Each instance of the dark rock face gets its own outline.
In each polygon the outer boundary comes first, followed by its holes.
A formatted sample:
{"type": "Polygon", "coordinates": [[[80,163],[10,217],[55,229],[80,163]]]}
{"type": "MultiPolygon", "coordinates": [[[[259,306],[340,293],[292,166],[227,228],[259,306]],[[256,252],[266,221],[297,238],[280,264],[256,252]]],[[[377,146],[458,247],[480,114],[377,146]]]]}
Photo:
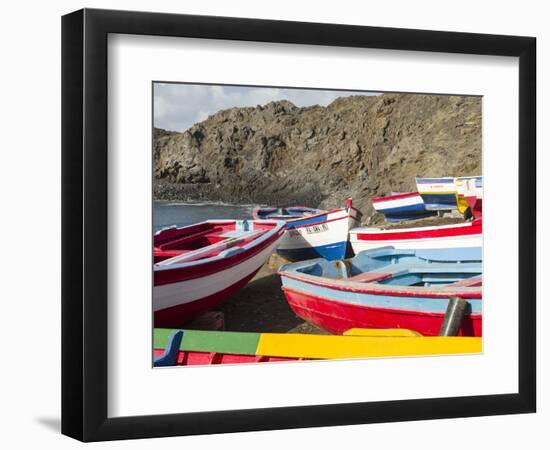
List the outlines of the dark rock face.
{"type": "Polygon", "coordinates": [[[234,203],[263,203],[278,206],[297,204],[326,208],[341,207],[348,196],[353,197],[355,205],[364,212],[367,219],[374,215],[369,199],[395,191],[416,190],[414,177],[477,175],[481,173],[481,99],[476,97],[438,96],[403,94],[385,94],[378,96],[359,96],[340,98],[326,107],[317,106],[300,108],[285,100],[253,108],[236,108],[220,111],[182,133],[155,129],[154,154],[155,199],[224,201],[234,203]]]}

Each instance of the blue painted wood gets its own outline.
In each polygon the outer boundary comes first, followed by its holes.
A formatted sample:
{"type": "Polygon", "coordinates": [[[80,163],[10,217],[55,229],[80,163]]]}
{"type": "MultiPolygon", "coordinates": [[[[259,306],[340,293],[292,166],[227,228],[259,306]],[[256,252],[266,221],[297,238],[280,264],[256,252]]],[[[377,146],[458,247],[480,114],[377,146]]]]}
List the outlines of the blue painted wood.
{"type": "MultiPolygon", "coordinates": [[[[376,284],[388,286],[388,291],[393,286],[417,286],[432,287],[436,290],[458,281],[473,277],[479,277],[482,272],[482,253],[480,248],[401,250],[390,247],[380,249],[363,251],[349,261],[351,270],[350,277],[366,272],[392,273],[391,276],[376,284]]],[[[330,278],[345,282],[344,274],[339,266],[324,259],[318,259],[283,265],[279,270],[282,276],[283,286],[324,298],[342,302],[374,307],[424,312],[445,313],[449,299],[423,296],[416,293],[396,295],[381,293],[369,293],[347,290],[330,285],[330,278]],[[306,274],[316,278],[317,284],[285,277],[285,273],[306,274]]],[[[482,313],[482,299],[468,299],[471,313],[482,313]]]]}
{"type": "Polygon", "coordinates": [[[457,208],[456,200],[456,196],[453,192],[452,194],[421,194],[425,204],[426,209],[431,210],[436,210],[441,209],[448,210],[457,208]]]}
{"type": "MultiPolygon", "coordinates": [[[[377,211],[381,213],[385,216],[385,220],[389,222],[396,222],[433,216],[438,213],[435,211],[427,211],[423,199],[419,195],[417,202],[414,204],[396,207],[385,207],[384,201],[377,202],[376,207],[377,211]]],[[[391,197],[387,199],[389,204],[391,197]]]]}
{"type": "Polygon", "coordinates": [[[168,344],[162,356],[155,358],[153,364],[154,367],[164,367],[173,366],[176,364],[179,351],[184,332],[181,329],[172,335],[168,344]]]}
{"type": "Polygon", "coordinates": [[[287,259],[297,261],[318,258],[323,258],[329,260],[338,260],[346,257],[348,246],[348,242],[346,241],[321,246],[296,248],[294,249],[284,249],[278,248],[277,253],[287,259]]]}

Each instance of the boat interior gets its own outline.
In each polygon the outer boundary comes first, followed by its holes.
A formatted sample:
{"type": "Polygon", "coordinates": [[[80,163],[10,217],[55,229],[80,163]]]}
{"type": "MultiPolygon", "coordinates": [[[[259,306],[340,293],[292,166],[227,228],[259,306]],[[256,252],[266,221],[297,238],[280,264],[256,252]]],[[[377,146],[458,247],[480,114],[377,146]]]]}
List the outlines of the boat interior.
{"type": "Polygon", "coordinates": [[[286,208],[264,208],[260,209],[257,213],[259,217],[263,218],[267,218],[277,220],[286,220],[300,218],[313,215],[319,214],[325,212],[323,211],[306,207],[288,207],[286,208]]]}
{"type": "Polygon", "coordinates": [[[330,262],[323,259],[317,259],[283,266],[280,271],[292,271],[318,277],[329,278],[358,283],[374,283],[384,285],[429,287],[440,286],[461,288],[482,286],[482,279],[481,248],[462,249],[406,250],[397,250],[391,247],[361,252],[355,257],[351,259],[330,262]]]}
{"type": "Polygon", "coordinates": [[[274,224],[260,224],[249,221],[222,221],[218,222],[204,222],[191,226],[179,228],[170,228],[162,230],[154,236],[154,265],[164,265],[187,262],[210,258],[224,254],[228,256],[242,250],[242,248],[272,228],[274,224]]]}

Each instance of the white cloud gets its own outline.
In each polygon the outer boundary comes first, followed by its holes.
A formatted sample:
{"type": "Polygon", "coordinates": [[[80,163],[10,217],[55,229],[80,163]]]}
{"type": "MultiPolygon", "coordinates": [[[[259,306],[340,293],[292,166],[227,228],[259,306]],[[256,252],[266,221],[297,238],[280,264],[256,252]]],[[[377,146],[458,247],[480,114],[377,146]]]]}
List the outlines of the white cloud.
{"type": "Polygon", "coordinates": [[[154,83],[154,126],[170,130],[183,131],[218,111],[226,108],[263,105],[271,101],[286,99],[298,106],[322,105],[326,106],[338,97],[362,94],[367,95],[377,95],[373,93],[350,91],[341,91],[275,88],[185,84],[167,83],[154,83]]]}

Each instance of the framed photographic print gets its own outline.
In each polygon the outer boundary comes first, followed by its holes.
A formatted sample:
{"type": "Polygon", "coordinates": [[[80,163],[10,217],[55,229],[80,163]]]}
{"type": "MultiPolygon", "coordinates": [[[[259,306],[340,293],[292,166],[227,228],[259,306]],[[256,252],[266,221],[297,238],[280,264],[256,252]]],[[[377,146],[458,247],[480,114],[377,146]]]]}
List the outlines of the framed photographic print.
{"type": "Polygon", "coordinates": [[[536,389],[535,184],[535,38],[523,37],[86,9],[62,17],[63,168],[62,433],[84,441],[92,441],[535,412],[536,389]]]}

